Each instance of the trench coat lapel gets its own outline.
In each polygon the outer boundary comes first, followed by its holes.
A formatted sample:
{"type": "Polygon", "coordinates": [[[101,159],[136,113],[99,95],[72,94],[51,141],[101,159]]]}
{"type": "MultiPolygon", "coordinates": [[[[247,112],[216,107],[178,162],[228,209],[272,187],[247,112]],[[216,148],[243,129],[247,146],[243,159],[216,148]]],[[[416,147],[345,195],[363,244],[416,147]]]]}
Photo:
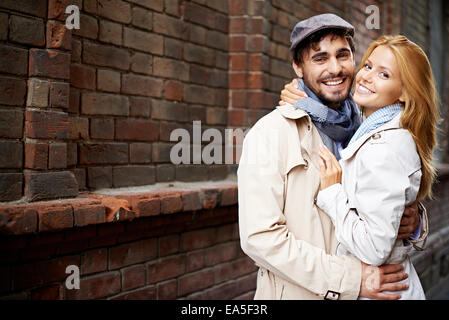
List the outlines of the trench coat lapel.
{"type": "Polygon", "coordinates": [[[400,123],[400,118],[403,112],[401,112],[391,120],[383,125],[374,130],[369,132],[362,136],[340,152],[341,160],[346,160],[352,157],[363,144],[375,134],[385,130],[396,129],[400,128],[399,121],[400,123]]]}

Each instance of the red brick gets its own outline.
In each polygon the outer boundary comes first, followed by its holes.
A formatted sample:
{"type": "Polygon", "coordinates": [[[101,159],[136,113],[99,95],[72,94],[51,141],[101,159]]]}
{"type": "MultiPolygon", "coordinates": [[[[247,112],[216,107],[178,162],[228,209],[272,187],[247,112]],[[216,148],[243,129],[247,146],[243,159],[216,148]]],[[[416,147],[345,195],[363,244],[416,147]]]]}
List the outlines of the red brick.
{"type": "Polygon", "coordinates": [[[70,64],[70,84],[75,87],[79,88],[88,89],[95,89],[96,85],[96,79],[95,68],[89,67],[89,66],[74,64],[70,64]]]}
{"type": "Polygon", "coordinates": [[[98,224],[106,222],[105,210],[104,206],[100,205],[81,206],[77,206],[73,205],[74,215],[74,226],[80,227],[92,224],[98,224]]]}
{"type": "Polygon", "coordinates": [[[197,250],[192,252],[188,252],[186,258],[186,271],[187,273],[201,269],[203,269],[205,265],[204,254],[204,250],[197,250]]]}
{"type": "Polygon", "coordinates": [[[169,214],[181,211],[183,209],[183,205],[180,193],[160,193],[161,201],[161,213],[164,214],[169,214]]]}
{"type": "Polygon", "coordinates": [[[0,45],[0,71],[6,73],[18,75],[27,75],[28,55],[27,50],[11,46],[0,45]]]}
{"type": "Polygon", "coordinates": [[[151,108],[152,102],[150,98],[142,97],[129,97],[130,116],[137,117],[143,117],[147,118],[150,116],[151,112],[151,108]]]}
{"type": "Polygon", "coordinates": [[[49,0],[48,3],[48,19],[54,19],[61,20],[61,21],[65,19],[65,10],[67,6],[71,4],[69,0],[49,0]]]}
{"type": "Polygon", "coordinates": [[[83,114],[94,115],[116,115],[129,116],[129,102],[128,98],[120,95],[109,94],[94,92],[87,92],[82,94],[81,103],[81,111],[83,114]]]}
{"type": "Polygon", "coordinates": [[[205,261],[206,266],[211,266],[228,261],[232,260],[236,258],[238,253],[237,248],[238,244],[234,242],[230,242],[215,246],[206,250],[204,255],[205,261]]]}
{"type": "Polygon", "coordinates": [[[140,288],[133,291],[118,295],[112,299],[114,300],[152,300],[156,299],[156,288],[153,286],[149,286],[151,287],[140,288]]]}
{"type": "Polygon", "coordinates": [[[67,166],[67,144],[65,143],[52,143],[50,144],[49,145],[48,166],[49,169],[57,169],[66,168],[67,166]]]}
{"type": "Polygon", "coordinates": [[[65,291],[65,295],[66,299],[71,300],[83,300],[98,299],[110,296],[120,292],[120,273],[117,271],[113,272],[109,272],[96,275],[87,278],[81,279],[80,284],[80,289],[68,290],[67,288],[65,291]]]}
{"type": "Polygon", "coordinates": [[[27,89],[26,81],[21,79],[17,79],[4,77],[0,77],[0,103],[6,105],[14,105],[23,106],[25,102],[26,91],[27,89]]]}
{"type": "Polygon", "coordinates": [[[139,95],[151,97],[159,97],[162,95],[163,81],[159,79],[152,78],[152,77],[131,74],[127,74],[122,76],[122,87],[121,89],[122,93],[139,95]]]}
{"type": "Polygon", "coordinates": [[[97,87],[98,89],[103,91],[119,93],[120,91],[121,82],[120,77],[120,73],[115,71],[108,70],[102,69],[98,69],[98,80],[97,78],[98,83],[97,87]]]}
{"type": "Polygon", "coordinates": [[[94,118],[90,119],[90,137],[94,139],[114,139],[114,121],[113,119],[105,118],[94,118]]]}
{"type": "Polygon", "coordinates": [[[164,45],[163,37],[157,34],[142,31],[125,27],[124,30],[124,46],[134,49],[146,52],[153,54],[162,55],[163,53],[163,43],[164,45]]]}
{"type": "Polygon", "coordinates": [[[131,165],[127,166],[119,166],[113,167],[113,187],[118,188],[116,187],[138,186],[151,184],[155,184],[155,170],[153,166],[144,166],[131,165]]]}
{"type": "Polygon", "coordinates": [[[159,256],[162,257],[176,253],[179,251],[179,241],[180,237],[177,233],[173,235],[169,235],[160,237],[159,240],[159,256]]]}
{"type": "Polygon", "coordinates": [[[105,42],[114,44],[118,45],[122,45],[122,37],[123,29],[121,24],[116,23],[105,20],[100,20],[99,37],[100,40],[105,42]]]}
{"type": "Polygon", "coordinates": [[[29,56],[29,76],[38,76],[62,79],[70,79],[70,72],[69,68],[70,64],[70,54],[57,51],[50,49],[41,49],[31,48],[29,56]]]}
{"type": "Polygon", "coordinates": [[[20,173],[0,173],[0,201],[11,201],[18,200],[22,197],[23,183],[23,175],[20,173]]]}
{"type": "Polygon", "coordinates": [[[68,112],[74,114],[78,114],[80,110],[80,95],[79,90],[73,87],[70,88],[69,104],[68,108],[68,112]]]}
{"type": "Polygon", "coordinates": [[[230,54],[231,62],[231,70],[234,71],[242,71],[246,70],[247,66],[247,55],[245,54],[232,54],[231,56],[230,54]]]}
{"type": "Polygon", "coordinates": [[[83,275],[101,272],[107,270],[107,259],[108,253],[106,248],[95,249],[86,251],[81,254],[80,274],[83,275]]]}
{"type": "Polygon", "coordinates": [[[128,163],[128,143],[89,143],[87,144],[81,144],[79,149],[80,153],[80,164],[113,164],[128,163]]]}
{"type": "Polygon", "coordinates": [[[164,182],[173,181],[174,179],[175,174],[174,167],[170,165],[160,165],[156,166],[156,181],[159,182],[164,182]]]}
{"type": "Polygon", "coordinates": [[[154,143],[152,147],[152,161],[156,163],[165,162],[170,162],[170,154],[172,146],[173,145],[165,143],[157,142],[159,143],[154,143]]]}
{"type": "Polygon", "coordinates": [[[247,257],[244,257],[237,260],[231,262],[225,263],[219,265],[214,268],[215,274],[215,283],[221,283],[221,282],[237,278],[237,277],[248,274],[257,270],[257,267],[251,259],[247,257]]]}
{"type": "Polygon", "coordinates": [[[230,36],[229,39],[229,51],[232,52],[237,52],[246,51],[246,36],[242,36],[240,35],[238,36],[230,36]]]}
{"type": "Polygon", "coordinates": [[[4,141],[0,141],[0,150],[3,150],[0,154],[0,168],[19,168],[22,166],[23,150],[23,143],[19,141],[6,140],[4,141]]]}
{"type": "Polygon", "coordinates": [[[188,29],[186,28],[187,24],[185,24],[181,19],[171,17],[165,14],[153,13],[153,28],[155,32],[163,34],[171,37],[183,39],[187,33],[188,29]]]}
{"type": "Polygon", "coordinates": [[[232,224],[228,224],[218,227],[217,232],[217,243],[224,242],[231,240],[237,240],[239,236],[238,224],[230,223],[232,224]]]}
{"type": "Polygon", "coordinates": [[[73,140],[79,140],[77,139],[87,140],[89,137],[89,121],[87,118],[75,117],[69,117],[68,139],[73,140]]]}
{"type": "Polygon", "coordinates": [[[151,161],[151,157],[152,151],[151,144],[147,143],[131,143],[129,147],[130,157],[130,162],[133,163],[150,163],[151,161]]]}
{"type": "Polygon", "coordinates": [[[147,141],[156,141],[159,136],[159,127],[158,123],[150,120],[130,119],[117,119],[115,123],[115,138],[119,140],[147,141]]]}
{"type": "Polygon", "coordinates": [[[67,265],[79,265],[79,256],[67,256],[65,257],[28,264],[24,264],[17,266],[14,270],[13,280],[14,282],[14,290],[22,290],[28,288],[39,286],[52,282],[65,280],[68,275],[65,272],[67,265]]]}
{"type": "Polygon", "coordinates": [[[200,190],[202,191],[204,195],[203,200],[203,208],[207,209],[211,209],[215,208],[218,204],[219,198],[219,189],[215,188],[204,188],[200,190]]]}
{"type": "Polygon", "coordinates": [[[229,88],[232,89],[241,89],[246,88],[247,82],[246,84],[247,78],[247,74],[244,72],[238,72],[234,73],[230,73],[229,76],[229,88]]]}
{"type": "Polygon", "coordinates": [[[31,169],[47,169],[48,149],[48,144],[44,143],[40,143],[26,142],[25,145],[25,167],[31,169]]]}
{"type": "Polygon", "coordinates": [[[160,206],[161,208],[160,199],[158,198],[151,198],[149,199],[141,199],[137,204],[136,210],[139,217],[151,216],[160,214],[160,206]]]}
{"type": "Polygon", "coordinates": [[[139,241],[125,244],[115,247],[110,248],[109,257],[109,269],[115,269],[134,264],[139,263],[153,259],[157,257],[157,239],[151,239],[153,238],[139,241]]]}
{"type": "Polygon", "coordinates": [[[189,62],[193,62],[212,67],[215,65],[215,50],[201,46],[189,43],[186,43],[184,47],[184,56],[185,60],[189,62]]]}
{"type": "Polygon", "coordinates": [[[98,25],[97,18],[92,16],[81,13],[80,16],[80,29],[72,29],[71,32],[75,35],[85,39],[97,39],[98,37],[98,29],[99,29],[98,25]]]}
{"type": "Polygon", "coordinates": [[[132,266],[125,268],[121,270],[122,280],[122,290],[124,291],[136,288],[145,285],[145,267],[142,265],[135,265],[137,266],[132,266]]]}
{"type": "Polygon", "coordinates": [[[154,262],[147,264],[147,284],[151,284],[174,278],[184,274],[185,270],[185,260],[186,260],[184,255],[177,256],[169,257],[162,259],[158,260],[154,262]]]}
{"type": "Polygon", "coordinates": [[[0,230],[2,234],[19,234],[32,233],[36,232],[37,228],[38,219],[36,210],[29,207],[23,206],[2,206],[0,209],[0,230]]]}
{"type": "Polygon", "coordinates": [[[178,121],[182,119],[187,119],[189,110],[185,103],[180,103],[158,100],[154,100],[152,107],[152,113],[151,117],[154,119],[163,120],[176,120],[178,121]]]}
{"type": "Polygon", "coordinates": [[[46,40],[46,47],[49,48],[71,50],[71,34],[70,30],[66,28],[65,24],[54,21],[47,21],[46,40]]]}
{"type": "Polygon", "coordinates": [[[35,2],[12,0],[3,0],[2,3],[2,8],[7,8],[12,10],[37,16],[42,18],[46,18],[47,6],[47,2],[35,2]]]}
{"type": "Polygon", "coordinates": [[[202,204],[200,199],[199,192],[195,191],[185,191],[187,192],[182,192],[181,196],[182,196],[183,207],[183,211],[194,211],[202,209],[202,204]]]}
{"type": "Polygon", "coordinates": [[[131,8],[130,4],[120,0],[99,0],[98,3],[97,12],[99,15],[121,23],[127,24],[131,22],[131,8]]]}
{"type": "Polygon", "coordinates": [[[183,95],[184,85],[180,82],[169,80],[165,82],[164,98],[168,100],[172,100],[177,101],[179,102],[183,100],[183,95]]]}
{"type": "Polygon", "coordinates": [[[177,295],[177,280],[176,279],[172,280],[171,280],[157,284],[157,299],[160,300],[172,300],[176,299],[177,295]]]}
{"type": "Polygon", "coordinates": [[[178,279],[178,295],[181,296],[206,288],[214,284],[214,273],[212,269],[205,269],[194,273],[185,275],[178,279]]]}
{"type": "Polygon", "coordinates": [[[144,9],[140,7],[134,7],[132,11],[132,23],[133,25],[144,29],[151,30],[152,30],[153,26],[153,15],[151,11],[144,9]]]}
{"type": "Polygon", "coordinates": [[[196,3],[186,2],[184,9],[184,20],[189,21],[211,28],[215,27],[215,18],[214,11],[202,6],[195,4],[196,3]]]}
{"type": "Polygon", "coordinates": [[[245,17],[230,17],[229,26],[229,32],[232,34],[241,34],[246,33],[246,26],[247,18],[245,17]]]}
{"type": "Polygon", "coordinates": [[[26,127],[25,132],[26,136],[30,138],[47,139],[63,139],[67,138],[68,126],[68,117],[66,113],[47,111],[27,110],[25,113],[26,127]]]}
{"type": "MultiPolygon", "coordinates": [[[[25,173],[25,185],[24,192],[28,201],[35,201],[47,199],[51,199],[69,197],[76,197],[78,194],[78,187],[76,179],[72,172],[66,171],[56,171],[58,172],[38,173],[25,173]]],[[[63,214],[57,218],[63,218],[61,223],[65,225],[70,225],[70,220],[68,216],[63,214]]],[[[42,226],[45,230],[47,222],[50,229],[53,225],[51,219],[48,221],[44,219],[45,223],[42,226]]],[[[57,227],[59,223],[56,219],[55,226],[57,227]]],[[[41,225],[42,220],[39,220],[39,224],[41,225]]],[[[73,223],[73,216],[72,218],[72,225],[73,223]]],[[[49,218],[51,218],[50,214],[49,218]]]]}
{"type": "Polygon", "coordinates": [[[208,247],[216,243],[216,232],[215,228],[206,228],[208,229],[203,229],[192,231],[186,232],[181,235],[181,251],[189,251],[202,248],[208,247]]]}
{"type": "Polygon", "coordinates": [[[183,51],[184,45],[183,41],[177,40],[170,38],[166,37],[165,39],[164,37],[164,56],[170,57],[176,59],[183,59],[183,51]]]}
{"type": "Polygon", "coordinates": [[[227,117],[229,126],[243,126],[245,122],[246,111],[241,109],[230,109],[229,108],[227,117]]]}
{"type": "Polygon", "coordinates": [[[233,186],[229,187],[227,187],[221,188],[221,192],[220,203],[221,206],[226,206],[233,205],[237,204],[238,200],[238,195],[237,188],[233,186]]]}
{"type": "Polygon", "coordinates": [[[62,298],[62,286],[59,284],[55,284],[53,285],[47,286],[35,289],[31,291],[31,300],[61,300],[62,298]]]}
{"type": "Polygon", "coordinates": [[[18,42],[26,45],[37,46],[45,46],[45,26],[42,20],[13,15],[10,16],[9,33],[9,39],[14,42],[18,42]]]}
{"type": "Polygon", "coordinates": [[[92,64],[100,66],[105,66],[119,69],[124,70],[128,70],[130,62],[130,56],[128,50],[122,48],[118,48],[114,46],[99,44],[91,42],[85,41],[83,44],[83,61],[86,63],[92,64]]]}
{"type": "Polygon", "coordinates": [[[51,206],[47,206],[42,205],[38,207],[39,228],[39,232],[60,230],[73,227],[73,211],[71,205],[51,206]]]}
{"type": "Polygon", "coordinates": [[[57,108],[68,109],[70,92],[70,86],[68,83],[58,82],[51,82],[50,85],[50,98],[49,103],[50,107],[55,108],[57,108]]]}

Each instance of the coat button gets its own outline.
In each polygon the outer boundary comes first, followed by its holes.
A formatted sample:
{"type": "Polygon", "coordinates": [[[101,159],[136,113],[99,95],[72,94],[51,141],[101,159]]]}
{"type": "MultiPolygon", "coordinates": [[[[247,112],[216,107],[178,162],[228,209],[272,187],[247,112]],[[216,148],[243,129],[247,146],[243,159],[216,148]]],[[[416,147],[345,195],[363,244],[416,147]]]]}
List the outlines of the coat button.
{"type": "Polygon", "coordinates": [[[309,124],[307,128],[309,132],[311,129],[311,125],[309,124]]]}
{"type": "Polygon", "coordinates": [[[308,161],[305,159],[304,158],[305,163],[304,168],[307,169],[308,167],[308,161]]]}

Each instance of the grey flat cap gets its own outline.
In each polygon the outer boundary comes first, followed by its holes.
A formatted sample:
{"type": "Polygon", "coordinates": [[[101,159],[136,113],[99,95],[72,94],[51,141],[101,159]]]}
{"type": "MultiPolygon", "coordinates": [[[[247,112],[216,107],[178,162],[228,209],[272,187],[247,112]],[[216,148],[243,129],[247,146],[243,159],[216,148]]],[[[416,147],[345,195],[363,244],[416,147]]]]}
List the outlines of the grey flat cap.
{"type": "Polygon", "coordinates": [[[296,24],[292,32],[290,37],[291,45],[290,50],[292,50],[303,40],[312,34],[318,31],[323,29],[334,28],[339,28],[347,30],[353,37],[354,33],[354,27],[349,23],[335,14],[320,14],[301,21],[296,24]]]}

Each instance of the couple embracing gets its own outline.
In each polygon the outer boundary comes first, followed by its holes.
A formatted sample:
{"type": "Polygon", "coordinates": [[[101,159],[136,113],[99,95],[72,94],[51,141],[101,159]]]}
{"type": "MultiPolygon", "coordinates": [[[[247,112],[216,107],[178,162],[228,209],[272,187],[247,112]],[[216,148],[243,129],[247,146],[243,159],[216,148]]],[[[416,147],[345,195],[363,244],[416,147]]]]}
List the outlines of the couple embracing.
{"type": "Polygon", "coordinates": [[[354,62],[354,27],[336,15],[323,14],[298,22],[291,34],[292,65],[299,79],[291,81],[282,92],[280,105],[254,125],[245,137],[241,159],[238,170],[239,224],[242,250],[259,266],[255,299],[425,299],[423,288],[409,257],[411,249],[423,250],[428,232],[427,213],[419,201],[432,196],[431,189],[436,174],[431,155],[436,145],[436,131],[439,116],[435,86],[429,61],[421,48],[403,36],[382,36],[369,46],[357,71],[354,62]],[[262,162],[245,162],[249,157],[266,160],[262,162]],[[276,131],[276,140],[271,136],[276,131]]]}

